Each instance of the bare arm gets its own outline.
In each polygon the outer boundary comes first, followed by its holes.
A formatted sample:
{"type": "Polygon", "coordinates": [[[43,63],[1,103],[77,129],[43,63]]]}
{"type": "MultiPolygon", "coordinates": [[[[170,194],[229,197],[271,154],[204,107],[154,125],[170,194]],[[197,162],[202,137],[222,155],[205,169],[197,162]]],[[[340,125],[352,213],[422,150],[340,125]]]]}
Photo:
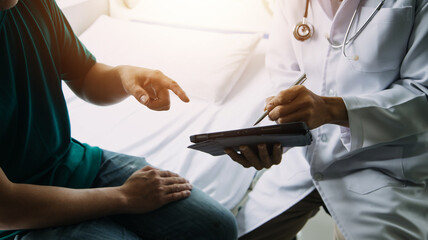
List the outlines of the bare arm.
{"type": "Polygon", "coordinates": [[[74,189],[58,187],[33,185],[29,184],[17,184],[10,182],[0,167],[0,230],[30,229],[65,225],[110,215],[124,213],[145,213],[156,209],[170,202],[189,196],[191,187],[188,181],[171,172],[158,170],[148,166],[136,172],[129,178],[125,184],[119,187],[84,189],[74,189]]]}
{"type": "Polygon", "coordinates": [[[87,101],[99,105],[107,105],[116,103],[131,95],[135,97],[141,103],[154,110],[168,110],[170,106],[169,90],[175,93],[182,101],[187,102],[189,101],[188,97],[178,84],[166,76],[161,71],[131,66],[121,66],[113,67],[100,63],[96,63],[83,78],[66,82],[69,86],[78,96],[87,101]]]}

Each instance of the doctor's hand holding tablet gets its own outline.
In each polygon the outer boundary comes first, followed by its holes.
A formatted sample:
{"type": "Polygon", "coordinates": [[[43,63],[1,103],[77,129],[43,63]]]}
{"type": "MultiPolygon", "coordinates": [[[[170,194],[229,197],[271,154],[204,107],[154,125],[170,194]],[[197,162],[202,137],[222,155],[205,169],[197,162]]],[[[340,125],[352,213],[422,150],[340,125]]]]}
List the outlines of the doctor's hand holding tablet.
{"type": "MultiPolygon", "coordinates": [[[[348,126],[348,120],[346,108],[342,98],[338,97],[327,97],[317,95],[302,85],[306,79],[306,74],[303,74],[290,88],[281,91],[278,95],[267,98],[266,101],[265,111],[261,118],[256,121],[255,125],[259,123],[264,117],[269,116],[269,119],[279,124],[284,124],[296,122],[304,122],[310,130],[325,124],[336,124],[344,126],[348,126]]],[[[274,144],[271,150],[267,145],[262,143],[257,145],[257,149],[246,145],[240,146],[238,151],[231,148],[225,149],[225,152],[235,161],[247,168],[252,166],[258,170],[265,168],[269,168],[280,163],[282,159],[283,149],[280,144],[274,144]]]]}

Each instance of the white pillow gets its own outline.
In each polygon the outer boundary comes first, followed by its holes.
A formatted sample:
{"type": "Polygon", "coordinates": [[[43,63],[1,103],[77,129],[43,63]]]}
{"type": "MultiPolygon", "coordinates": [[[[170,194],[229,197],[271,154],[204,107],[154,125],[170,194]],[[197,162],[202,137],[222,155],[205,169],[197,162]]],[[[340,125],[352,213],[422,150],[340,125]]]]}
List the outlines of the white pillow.
{"type": "Polygon", "coordinates": [[[111,65],[119,65],[126,64],[161,70],[165,74],[179,83],[189,96],[199,98],[211,102],[220,103],[224,100],[243,72],[250,58],[251,54],[261,38],[261,34],[235,34],[192,30],[188,29],[167,27],[158,25],[124,21],[105,16],[101,16],[89,29],[80,36],[81,40],[93,54],[97,57],[98,61],[111,65]]]}
{"type": "Polygon", "coordinates": [[[209,29],[236,31],[261,32],[268,33],[272,19],[271,11],[269,8],[273,0],[139,0],[132,9],[123,6],[134,0],[110,0],[110,16],[121,19],[128,19],[141,21],[176,25],[177,26],[188,26],[209,29]]]}
{"type": "Polygon", "coordinates": [[[123,0],[125,6],[130,9],[135,8],[133,7],[137,6],[138,3],[140,3],[140,0],[123,0]]]}

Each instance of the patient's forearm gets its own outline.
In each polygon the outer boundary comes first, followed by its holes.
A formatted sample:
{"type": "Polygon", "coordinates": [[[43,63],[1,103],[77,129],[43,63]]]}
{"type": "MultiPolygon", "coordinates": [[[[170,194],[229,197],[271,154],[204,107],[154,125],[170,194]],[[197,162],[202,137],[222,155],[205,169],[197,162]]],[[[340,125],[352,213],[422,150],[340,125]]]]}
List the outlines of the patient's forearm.
{"type": "Polygon", "coordinates": [[[72,80],[67,82],[70,88],[81,98],[91,103],[99,105],[107,105],[119,102],[131,94],[142,104],[146,106],[150,109],[158,111],[169,110],[170,106],[170,91],[174,92],[183,102],[189,102],[189,99],[181,87],[174,81],[160,71],[146,68],[122,65],[124,66],[111,67],[97,62],[89,71],[84,78],[72,80]]]}
{"type": "Polygon", "coordinates": [[[94,104],[101,105],[108,105],[116,103],[121,101],[130,95],[124,90],[121,79],[118,69],[121,67],[113,67],[100,63],[96,63],[89,71],[84,78],[74,80],[67,82],[70,88],[80,97],[86,101],[94,104]]]}
{"type": "Polygon", "coordinates": [[[32,229],[39,228],[65,225],[105,216],[119,213],[123,208],[125,200],[121,196],[117,188],[109,188],[87,189],[80,190],[56,187],[24,184],[12,184],[8,187],[1,190],[0,209],[0,230],[32,229]]]}
{"type": "Polygon", "coordinates": [[[174,173],[157,169],[150,166],[147,166],[134,172],[121,187],[85,189],[74,189],[26,184],[15,184],[8,179],[0,167],[0,230],[31,229],[64,225],[76,223],[91,219],[118,214],[142,214],[153,211],[167,204],[190,196],[192,187],[187,180],[174,173]]]}

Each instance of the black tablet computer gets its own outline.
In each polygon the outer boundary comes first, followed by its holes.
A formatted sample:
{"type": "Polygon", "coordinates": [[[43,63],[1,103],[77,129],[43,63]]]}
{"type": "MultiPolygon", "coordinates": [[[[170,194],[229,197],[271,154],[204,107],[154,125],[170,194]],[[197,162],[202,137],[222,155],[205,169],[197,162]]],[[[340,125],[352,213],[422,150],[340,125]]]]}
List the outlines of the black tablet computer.
{"type": "Polygon", "coordinates": [[[271,145],[279,143],[284,147],[304,146],[309,145],[312,141],[312,137],[307,125],[303,122],[295,122],[290,123],[266,126],[241,129],[217,132],[203,133],[190,136],[190,140],[193,144],[187,147],[189,148],[205,152],[215,156],[224,155],[224,148],[233,148],[237,150],[239,146],[244,145],[255,146],[258,144],[264,144],[271,145]]]}

